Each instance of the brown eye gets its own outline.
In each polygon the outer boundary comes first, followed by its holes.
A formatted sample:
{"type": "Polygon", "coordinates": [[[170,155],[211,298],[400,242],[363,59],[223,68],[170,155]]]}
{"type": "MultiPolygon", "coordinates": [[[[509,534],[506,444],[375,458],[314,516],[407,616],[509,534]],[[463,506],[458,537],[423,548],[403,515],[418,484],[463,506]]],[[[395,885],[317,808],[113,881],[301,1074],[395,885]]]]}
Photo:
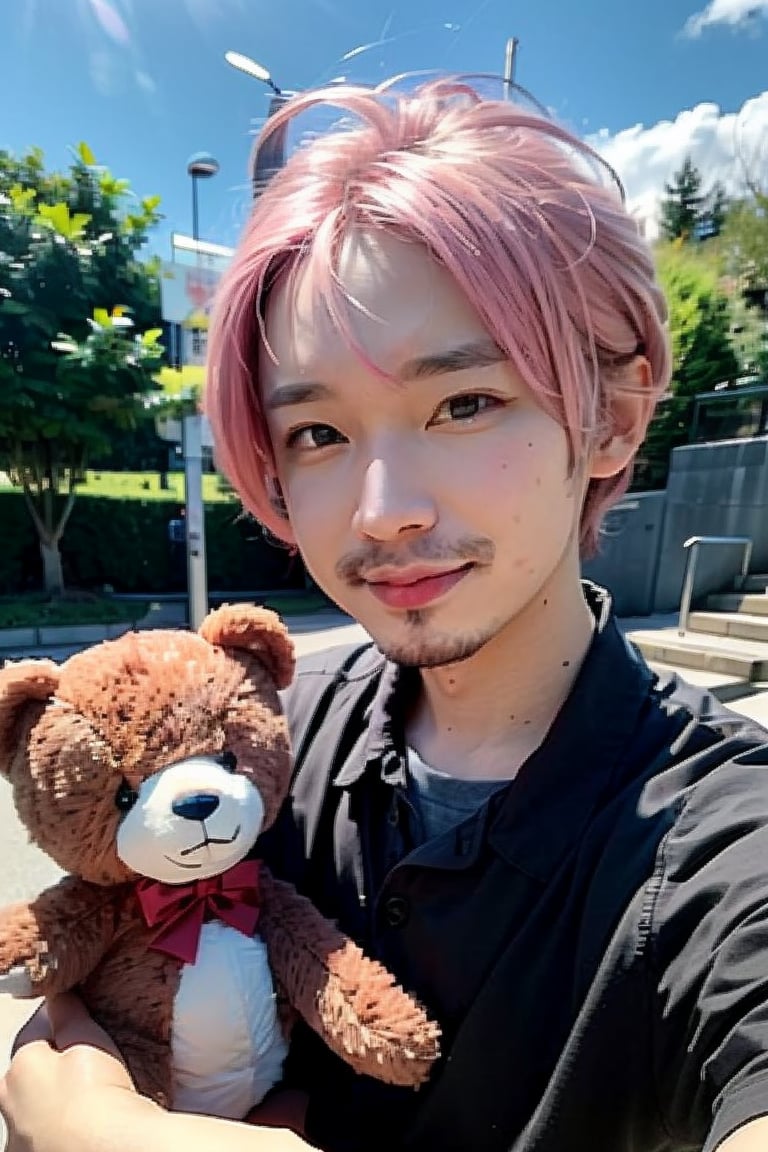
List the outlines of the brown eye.
{"type": "Polygon", "coordinates": [[[344,442],[345,437],[330,425],[316,423],[295,429],[289,433],[286,439],[286,447],[307,450],[316,450],[344,442]]]}
{"type": "Polygon", "coordinates": [[[119,811],[126,814],[135,804],[138,799],[138,792],[131,787],[127,781],[123,779],[119,787],[115,796],[115,804],[119,811]]]}
{"type": "Polygon", "coordinates": [[[510,401],[492,395],[476,392],[469,392],[448,398],[441,404],[430,421],[430,425],[441,425],[470,423],[477,417],[487,412],[505,405],[510,401]]]}
{"type": "Polygon", "coordinates": [[[219,759],[221,766],[227,771],[231,773],[235,773],[237,766],[237,756],[232,752],[228,750],[223,752],[219,759]]]}

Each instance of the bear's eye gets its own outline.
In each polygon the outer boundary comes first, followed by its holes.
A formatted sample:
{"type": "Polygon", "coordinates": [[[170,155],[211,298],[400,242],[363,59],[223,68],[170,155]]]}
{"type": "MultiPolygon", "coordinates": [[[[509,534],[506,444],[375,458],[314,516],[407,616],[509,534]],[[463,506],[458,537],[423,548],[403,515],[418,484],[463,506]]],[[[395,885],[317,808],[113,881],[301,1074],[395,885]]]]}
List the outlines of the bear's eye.
{"type": "Polygon", "coordinates": [[[115,795],[115,804],[119,811],[126,814],[135,804],[138,799],[138,792],[132,788],[127,781],[123,779],[115,795]]]}
{"type": "Polygon", "coordinates": [[[221,766],[227,771],[233,773],[236,771],[237,765],[237,756],[232,752],[228,750],[222,753],[219,759],[221,766]]]}

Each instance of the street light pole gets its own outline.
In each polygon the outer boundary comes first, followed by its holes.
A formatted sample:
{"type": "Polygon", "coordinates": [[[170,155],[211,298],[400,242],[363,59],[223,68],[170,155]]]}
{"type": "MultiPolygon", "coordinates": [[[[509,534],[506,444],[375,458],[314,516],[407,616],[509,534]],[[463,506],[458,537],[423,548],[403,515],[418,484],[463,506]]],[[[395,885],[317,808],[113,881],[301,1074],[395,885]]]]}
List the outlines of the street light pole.
{"type": "MultiPolygon", "coordinates": [[[[251,176],[253,199],[257,199],[261,192],[274,174],[282,167],[285,161],[285,146],[287,129],[285,125],[272,133],[262,145],[254,150],[251,162],[251,176]]],[[[276,84],[267,68],[244,54],[231,51],[226,51],[225,56],[226,62],[235,69],[265,84],[273,93],[267,114],[267,120],[277,112],[294,93],[283,90],[276,84]]]]}
{"type": "MultiPolygon", "coordinates": [[[[202,414],[197,413],[184,416],[182,424],[182,436],[185,477],[186,530],[188,589],[188,621],[191,629],[197,632],[208,611],[208,600],[203,488],[202,414]]],[[[190,158],[187,167],[192,183],[192,218],[193,240],[199,242],[198,192],[197,180],[214,177],[219,169],[218,162],[209,153],[198,153],[190,158]]],[[[200,256],[199,249],[195,254],[199,266],[200,256]]]]}
{"type": "Polygon", "coordinates": [[[199,236],[198,191],[197,184],[199,179],[208,179],[216,175],[219,170],[219,162],[208,152],[199,152],[190,157],[187,166],[187,170],[192,182],[192,221],[193,239],[197,241],[199,236]]]}
{"type": "Polygon", "coordinates": [[[193,172],[191,173],[192,193],[192,236],[195,241],[199,240],[199,222],[198,191],[197,186],[198,176],[193,172]]]}
{"type": "Polygon", "coordinates": [[[225,54],[225,60],[234,68],[260,81],[270,87],[275,95],[279,96],[283,94],[281,90],[274,81],[268,69],[251,58],[241,53],[228,50],[225,54]]]}
{"type": "Polygon", "coordinates": [[[506,100],[511,97],[511,88],[514,82],[515,72],[516,58],[519,41],[516,37],[510,37],[506,42],[504,75],[505,91],[506,100]]]}

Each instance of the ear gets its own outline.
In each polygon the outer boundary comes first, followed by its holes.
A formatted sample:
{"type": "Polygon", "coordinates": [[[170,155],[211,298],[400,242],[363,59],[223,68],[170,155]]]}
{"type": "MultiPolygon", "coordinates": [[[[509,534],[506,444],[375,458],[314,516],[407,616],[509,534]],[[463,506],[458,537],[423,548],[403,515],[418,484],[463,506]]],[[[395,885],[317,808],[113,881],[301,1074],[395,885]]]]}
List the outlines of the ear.
{"type": "Polygon", "coordinates": [[[209,643],[227,649],[245,651],[263,663],[273,677],[279,689],[287,687],[293,678],[295,663],[295,656],[293,644],[285,627],[277,614],[266,609],[248,605],[226,605],[208,614],[199,628],[199,635],[209,643]]]}
{"type": "Polygon", "coordinates": [[[620,473],[632,460],[643,441],[657,401],[657,396],[653,386],[652,370],[649,361],[643,356],[637,356],[623,372],[620,380],[611,381],[608,386],[610,390],[610,428],[601,442],[596,445],[591,454],[588,470],[590,479],[608,479],[620,473]]]}
{"type": "Polygon", "coordinates": [[[295,549],[296,542],[290,522],[288,507],[281,485],[273,466],[270,466],[265,476],[265,483],[270,513],[268,517],[262,513],[260,517],[263,525],[281,542],[289,549],[295,549]]]}
{"type": "Polygon", "coordinates": [[[34,661],[30,660],[16,663],[8,663],[0,672],[0,773],[7,775],[15,749],[14,733],[28,703],[48,701],[55,693],[59,683],[59,670],[56,664],[47,660],[34,661]]]}

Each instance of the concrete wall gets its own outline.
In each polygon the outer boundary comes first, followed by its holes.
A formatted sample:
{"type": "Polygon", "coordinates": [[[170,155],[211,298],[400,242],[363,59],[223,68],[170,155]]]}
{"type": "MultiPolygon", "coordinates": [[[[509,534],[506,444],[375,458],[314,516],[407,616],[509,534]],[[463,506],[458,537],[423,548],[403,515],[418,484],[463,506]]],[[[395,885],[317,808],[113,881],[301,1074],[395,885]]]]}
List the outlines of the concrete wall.
{"type": "MultiPolygon", "coordinates": [[[[667,489],[667,507],[661,545],[661,557],[654,601],[655,611],[671,611],[679,605],[685,562],[684,541],[694,535],[749,536],[753,541],[752,571],[758,572],[768,570],[768,436],[747,440],[735,440],[682,447],[674,451],[667,489]]],[[[733,546],[715,546],[702,549],[697,570],[695,595],[699,596],[729,585],[740,564],[740,550],[733,546]]]]}
{"type": "Polygon", "coordinates": [[[666,492],[629,493],[605,518],[602,527],[598,554],[582,564],[583,575],[610,589],[613,595],[616,610],[619,616],[643,616],[653,613],[657,565],[660,553],[666,503],[666,492]]]}
{"type": "MultiPolygon", "coordinates": [[[[611,589],[619,615],[631,616],[678,610],[687,555],[682,543],[693,535],[751,536],[754,548],[751,571],[768,571],[768,437],[736,440],[681,447],[673,451],[667,492],[630,493],[606,519],[599,555],[582,566],[585,575],[611,589]]],[[[728,587],[740,569],[740,549],[735,546],[714,546],[701,549],[696,578],[695,600],[712,591],[728,587]]]]}

